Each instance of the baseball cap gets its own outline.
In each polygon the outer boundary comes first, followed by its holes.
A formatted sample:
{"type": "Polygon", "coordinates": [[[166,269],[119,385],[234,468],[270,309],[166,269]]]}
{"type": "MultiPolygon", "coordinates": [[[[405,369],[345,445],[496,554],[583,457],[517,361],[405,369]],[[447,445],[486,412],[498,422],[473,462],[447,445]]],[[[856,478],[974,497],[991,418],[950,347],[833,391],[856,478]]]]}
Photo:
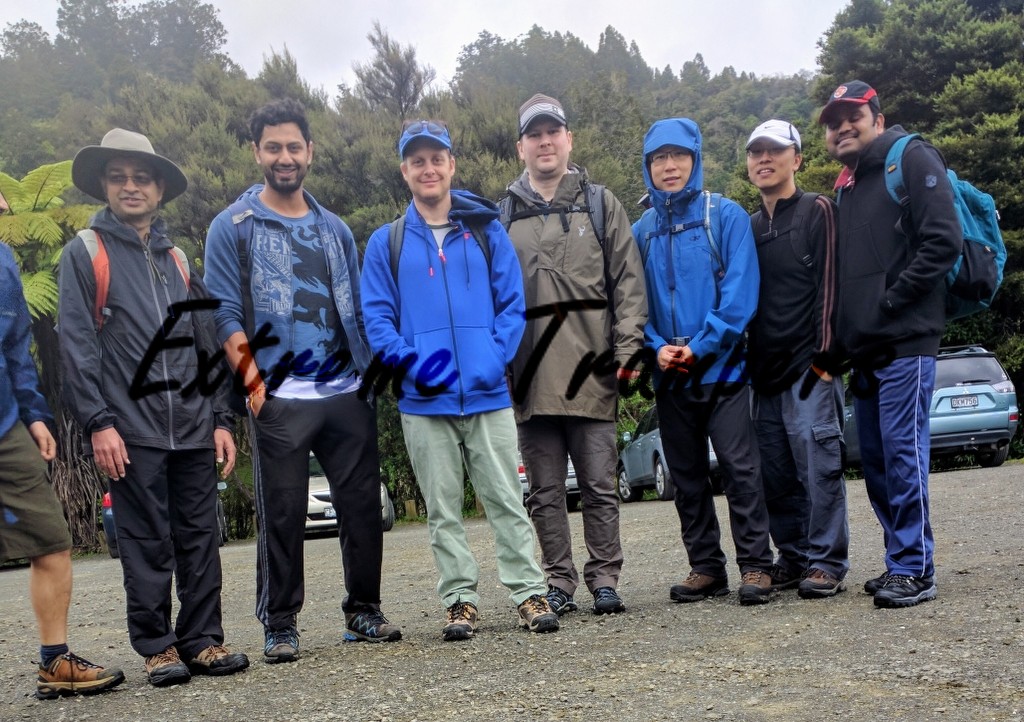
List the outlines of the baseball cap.
{"type": "Polygon", "coordinates": [[[853,80],[842,84],[837,87],[822,110],[818,120],[819,124],[825,123],[832,112],[841,104],[862,105],[867,104],[875,114],[880,112],[880,105],[875,89],[863,81],[853,80]]]}
{"type": "Polygon", "coordinates": [[[531,122],[540,117],[547,117],[562,125],[567,126],[567,122],[563,107],[557,99],[539,93],[534,95],[522,104],[519,111],[520,136],[524,134],[531,122]]]}
{"type": "Polygon", "coordinates": [[[449,132],[445,123],[434,120],[416,120],[406,122],[398,143],[399,156],[404,159],[406,150],[410,143],[418,139],[425,139],[434,145],[452,151],[452,144],[449,132]]]}
{"type": "Polygon", "coordinates": [[[801,140],[799,132],[792,124],[786,121],[775,119],[771,119],[757,126],[751,134],[746,145],[747,150],[757,140],[763,139],[779,147],[795,146],[797,151],[801,151],[801,140]]]}

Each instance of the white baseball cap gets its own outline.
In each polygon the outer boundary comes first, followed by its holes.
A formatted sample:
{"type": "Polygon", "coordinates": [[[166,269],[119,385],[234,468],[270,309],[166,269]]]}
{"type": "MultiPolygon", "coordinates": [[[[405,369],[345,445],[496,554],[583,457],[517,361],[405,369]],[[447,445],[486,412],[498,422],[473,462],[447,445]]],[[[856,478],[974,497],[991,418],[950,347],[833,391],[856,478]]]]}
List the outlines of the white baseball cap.
{"type": "Polygon", "coordinates": [[[801,151],[801,141],[799,132],[791,123],[776,119],[771,119],[756,127],[751,134],[746,145],[747,150],[756,140],[763,139],[779,147],[795,146],[797,151],[801,151]]]}

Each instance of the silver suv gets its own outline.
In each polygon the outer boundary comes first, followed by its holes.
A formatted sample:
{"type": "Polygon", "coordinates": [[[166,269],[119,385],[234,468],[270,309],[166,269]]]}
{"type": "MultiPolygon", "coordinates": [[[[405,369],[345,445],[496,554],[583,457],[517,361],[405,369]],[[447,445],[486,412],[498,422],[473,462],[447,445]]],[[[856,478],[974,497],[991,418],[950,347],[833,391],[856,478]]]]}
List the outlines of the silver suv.
{"type": "MultiPolygon", "coordinates": [[[[930,435],[932,456],[964,454],[972,454],[979,465],[986,467],[999,466],[1007,459],[1010,442],[1019,424],[1019,410],[1014,386],[994,354],[979,346],[942,348],[937,358],[935,386],[930,409],[930,435]]],[[[845,437],[848,463],[856,463],[860,461],[859,444],[851,397],[848,392],[845,437]]]]}

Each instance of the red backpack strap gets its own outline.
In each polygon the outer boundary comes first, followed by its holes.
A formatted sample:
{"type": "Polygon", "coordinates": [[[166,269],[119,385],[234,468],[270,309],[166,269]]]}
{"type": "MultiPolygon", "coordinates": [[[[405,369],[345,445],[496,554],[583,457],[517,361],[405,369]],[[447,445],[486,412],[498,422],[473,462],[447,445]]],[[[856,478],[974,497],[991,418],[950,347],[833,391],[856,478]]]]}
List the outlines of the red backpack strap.
{"type": "Polygon", "coordinates": [[[94,302],[94,322],[97,333],[102,329],[105,318],[104,313],[110,285],[110,276],[109,259],[101,235],[93,229],[84,229],[77,234],[82,240],[91,260],[96,284],[96,292],[94,302]]]}
{"type": "Polygon", "coordinates": [[[169,252],[171,256],[174,260],[181,276],[185,284],[186,290],[190,290],[190,275],[188,258],[184,252],[176,246],[172,246],[169,252]]]}

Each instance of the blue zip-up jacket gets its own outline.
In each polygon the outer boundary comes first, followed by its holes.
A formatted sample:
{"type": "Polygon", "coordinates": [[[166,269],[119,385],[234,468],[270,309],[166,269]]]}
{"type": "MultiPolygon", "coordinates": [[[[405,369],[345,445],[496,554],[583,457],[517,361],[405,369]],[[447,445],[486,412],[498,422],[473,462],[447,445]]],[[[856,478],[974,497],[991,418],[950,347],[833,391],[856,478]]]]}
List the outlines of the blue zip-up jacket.
{"type": "Polygon", "coordinates": [[[704,229],[700,227],[670,233],[670,228],[703,220],[701,135],[696,122],[686,118],[673,118],[656,121],[646,134],[643,149],[643,175],[653,204],[632,227],[643,257],[650,315],[645,328],[646,345],[656,353],[674,337],[691,337],[689,345],[702,369],[708,364],[701,377],[693,382],[704,384],[746,381],[742,334],[756,311],[759,289],[758,261],[748,213],[732,200],[722,198],[720,209],[721,227],[716,237],[724,266],[724,276],[716,282],[716,268],[704,229]],[[651,180],[647,157],[666,144],[692,151],[694,158],[692,171],[684,189],[672,193],[656,190],[651,180]]]}
{"type": "MultiPolygon", "coordinates": [[[[290,249],[281,247],[282,225],[256,196],[263,190],[263,184],[255,184],[239,197],[253,210],[252,231],[249,241],[250,280],[254,317],[251,327],[256,334],[269,323],[269,337],[278,339],[272,346],[256,349],[256,360],[262,378],[269,379],[282,357],[289,352],[299,355],[304,349],[294,348],[293,334],[294,326],[290,249]],[[278,262],[287,257],[288,263],[278,262]]],[[[365,338],[360,301],[360,281],[358,252],[350,229],[338,216],[321,207],[308,192],[303,191],[306,202],[314,213],[330,276],[328,282],[354,364],[360,375],[365,376],[370,360],[370,350],[365,338]]],[[[205,256],[205,282],[212,296],[222,303],[213,315],[216,321],[218,342],[222,344],[235,332],[246,332],[237,241],[239,234],[227,208],[214,218],[207,238],[205,256]]]]}
{"type": "Polygon", "coordinates": [[[368,339],[373,350],[390,370],[407,368],[398,405],[401,412],[417,415],[469,415],[511,407],[505,369],[515,356],[525,329],[525,305],[521,272],[517,256],[493,203],[464,190],[452,190],[451,226],[439,251],[433,234],[412,202],[408,207],[396,282],[391,266],[388,223],[375,231],[367,243],[363,271],[363,311],[368,339]],[[491,256],[490,265],[468,225],[485,226],[491,256]]]}
{"type": "Polygon", "coordinates": [[[0,414],[0,438],[6,435],[20,419],[27,426],[37,421],[52,422],[52,417],[44,399],[38,390],[38,377],[35,365],[30,353],[30,317],[24,297],[19,270],[11,250],[6,244],[0,243],[0,345],[2,349],[0,356],[0,399],[2,403],[0,414]]]}

